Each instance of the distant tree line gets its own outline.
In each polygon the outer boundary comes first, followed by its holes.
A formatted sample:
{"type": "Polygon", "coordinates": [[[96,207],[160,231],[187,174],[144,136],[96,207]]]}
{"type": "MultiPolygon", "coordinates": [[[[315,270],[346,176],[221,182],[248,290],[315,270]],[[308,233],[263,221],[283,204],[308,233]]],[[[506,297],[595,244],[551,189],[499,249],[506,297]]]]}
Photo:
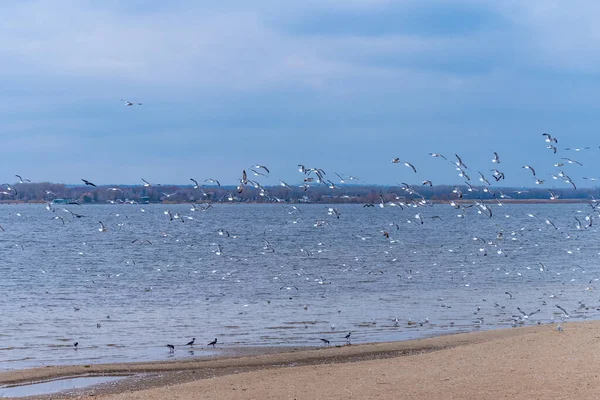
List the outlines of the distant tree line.
{"type": "Polygon", "coordinates": [[[309,187],[295,186],[273,186],[256,188],[250,185],[244,186],[242,192],[236,186],[206,186],[200,187],[168,185],[160,186],[79,186],[51,183],[20,183],[13,185],[3,185],[0,194],[0,202],[76,202],[80,204],[107,203],[179,203],[228,202],[345,203],[377,204],[383,201],[387,202],[405,200],[451,201],[490,200],[506,201],[551,200],[591,201],[600,197],[600,188],[574,190],[570,188],[549,190],[542,188],[492,188],[481,186],[476,187],[443,185],[437,186],[410,186],[342,185],[333,187],[322,184],[315,184],[309,187]]]}

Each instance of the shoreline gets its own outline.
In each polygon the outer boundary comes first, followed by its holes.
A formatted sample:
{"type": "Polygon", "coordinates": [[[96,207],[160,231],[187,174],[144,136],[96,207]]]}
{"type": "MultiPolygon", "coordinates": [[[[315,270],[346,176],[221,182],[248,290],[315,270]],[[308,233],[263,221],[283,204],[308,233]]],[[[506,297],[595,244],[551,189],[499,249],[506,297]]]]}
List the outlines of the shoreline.
{"type": "MultiPolygon", "coordinates": [[[[168,386],[197,382],[246,373],[259,373],[273,370],[345,364],[357,365],[366,362],[382,362],[386,360],[397,359],[438,353],[454,349],[467,348],[480,344],[503,341],[544,334],[561,335],[554,324],[545,324],[525,327],[453,334],[406,341],[309,348],[262,348],[245,351],[233,350],[234,355],[217,356],[210,358],[149,362],[124,363],[70,366],[51,366],[40,368],[0,372],[0,385],[13,385],[84,376],[133,376],[109,385],[80,389],[65,394],[61,394],[59,398],[74,398],[80,396],[109,396],[146,390],[159,390],[168,386]]],[[[593,327],[600,328],[600,321],[565,323],[565,331],[571,331],[593,327]]],[[[56,398],[51,395],[34,397],[44,399],[56,398]]]]}

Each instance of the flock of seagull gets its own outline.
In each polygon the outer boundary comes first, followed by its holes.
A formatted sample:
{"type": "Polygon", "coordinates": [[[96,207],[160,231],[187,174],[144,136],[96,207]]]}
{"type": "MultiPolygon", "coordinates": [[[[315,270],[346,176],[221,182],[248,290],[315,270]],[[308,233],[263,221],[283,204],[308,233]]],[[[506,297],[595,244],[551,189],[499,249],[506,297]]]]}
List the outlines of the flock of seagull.
{"type": "MultiPolygon", "coordinates": [[[[594,219],[599,216],[598,201],[590,197],[587,211],[573,217],[573,224],[561,226],[548,216],[528,213],[527,217],[539,222],[541,226],[527,230],[504,230],[502,220],[495,222],[495,238],[474,236],[472,245],[462,244],[446,249],[450,253],[463,252],[460,273],[464,282],[472,273],[465,272],[468,265],[486,266],[486,256],[510,257],[511,251],[505,250],[529,232],[532,236],[546,228],[566,239],[571,239],[574,231],[581,232],[594,231],[594,219]]],[[[500,170],[503,163],[499,154],[494,152],[490,161],[490,180],[479,170],[473,174],[461,156],[447,157],[440,153],[433,153],[429,156],[449,162],[465,184],[463,188],[455,186],[447,203],[455,211],[458,218],[465,219],[474,211],[475,217],[484,216],[483,221],[492,219],[511,197],[494,185],[505,181],[507,175],[500,170]],[[477,192],[483,192],[492,196],[493,200],[482,200],[477,192]]],[[[419,226],[444,220],[444,215],[431,215],[434,203],[418,192],[420,186],[433,186],[432,180],[424,179],[419,186],[402,184],[400,193],[380,193],[379,202],[363,204],[364,209],[380,209],[417,210],[414,215],[399,214],[405,221],[405,226],[419,226]]],[[[290,292],[299,291],[300,282],[291,279],[300,279],[320,285],[331,284],[334,278],[325,279],[318,270],[319,256],[325,246],[319,241],[316,249],[301,245],[297,246],[298,256],[313,263],[313,272],[309,273],[305,267],[295,269],[287,277],[280,273],[271,280],[280,291],[290,292]]],[[[271,194],[268,188],[257,181],[262,177],[269,177],[272,171],[263,164],[254,164],[240,172],[235,190],[241,194],[248,185],[259,190],[260,195],[282,205],[292,221],[285,221],[285,225],[301,223],[305,218],[303,205],[287,203],[271,194]]],[[[390,221],[386,226],[373,229],[365,235],[357,231],[351,235],[358,245],[379,236],[386,247],[385,256],[396,262],[401,258],[393,254],[398,245],[407,243],[397,237],[406,232],[400,222],[390,221]]],[[[302,174],[300,187],[307,192],[314,185],[324,185],[335,191],[344,183],[361,181],[354,176],[335,173],[340,183],[331,181],[325,169],[298,164],[298,171],[302,174]]],[[[309,222],[307,226],[317,229],[335,228],[337,223],[348,215],[338,205],[327,205],[318,219],[309,222]]],[[[45,206],[47,211],[54,214],[52,219],[61,221],[63,226],[71,216],[71,221],[84,220],[88,217],[81,211],[73,211],[78,202],[62,206],[49,200],[45,206]]],[[[167,223],[192,221],[198,219],[191,214],[198,212],[209,212],[216,207],[206,202],[191,202],[190,214],[186,215],[165,208],[164,213],[167,223]]],[[[561,169],[567,164],[583,167],[582,162],[566,157],[560,157],[554,165],[559,170],[551,174],[552,179],[559,180],[577,189],[575,181],[561,169]]],[[[518,305],[508,319],[513,327],[521,326],[533,320],[542,313],[542,308],[526,312],[518,305]]],[[[376,267],[357,254],[353,260],[363,266],[354,270],[367,275],[382,275],[392,272],[381,267],[376,267]]],[[[590,148],[560,148],[558,138],[544,132],[543,139],[549,152],[554,155],[565,150],[579,152],[590,148]]],[[[557,330],[563,332],[561,322],[571,318],[575,313],[556,303],[552,310],[558,314],[558,322],[553,317],[547,322],[557,322],[557,330]]],[[[279,250],[266,232],[259,236],[260,254],[266,256],[279,250]]],[[[30,179],[15,174],[19,184],[2,184],[0,194],[14,197],[19,185],[32,184],[30,179]]],[[[199,201],[204,197],[206,184],[221,186],[219,179],[207,178],[203,180],[189,179],[199,194],[199,201]]],[[[99,220],[97,232],[108,235],[113,231],[120,231],[124,223],[110,224],[99,220]]],[[[212,253],[218,257],[228,256],[231,261],[242,260],[226,253],[223,243],[211,243],[212,253]]],[[[510,270],[502,263],[491,272],[520,277],[526,272],[515,269],[510,270]]],[[[83,177],[81,182],[93,190],[124,192],[118,187],[102,187],[83,177]]],[[[239,236],[226,228],[214,228],[214,235],[220,238],[234,239],[239,236]]],[[[391,160],[391,164],[401,164],[417,175],[418,168],[412,163],[397,157],[391,160]]],[[[536,186],[544,183],[532,165],[523,165],[522,169],[529,171],[536,186]]],[[[395,275],[407,281],[413,279],[420,271],[409,268],[395,275]]],[[[408,319],[407,325],[425,327],[433,324],[425,317],[419,320],[408,319]]],[[[541,274],[552,274],[551,269],[539,261],[539,267],[526,266],[527,271],[539,270],[541,274]]],[[[481,326],[485,318],[479,315],[481,307],[477,306],[472,313],[478,316],[472,321],[475,327],[481,326]]],[[[135,238],[130,244],[153,244],[152,238],[135,238]]],[[[146,213],[145,206],[125,199],[122,203],[139,204],[139,212],[146,213]]],[[[141,178],[143,187],[161,187],[141,178]]],[[[584,290],[593,290],[592,285],[599,279],[590,279],[584,290]]],[[[560,198],[553,190],[548,190],[550,201],[560,198]]],[[[497,300],[493,308],[505,310],[506,305],[497,300]]],[[[394,328],[400,325],[400,319],[396,317],[389,321],[394,328]]],[[[141,106],[142,103],[124,101],[127,107],[141,106]]],[[[278,185],[291,190],[292,185],[280,180],[278,185]]],[[[332,341],[326,337],[318,337],[327,347],[332,341]]],[[[352,330],[344,337],[346,345],[350,344],[352,330]]],[[[443,308],[452,308],[441,298],[437,298],[443,308]]],[[[585,273],[586,269],[578,265],[573,271],[585,273]]],[[[420,249],[406,248],[406,254],[415,253],[420,249]]],[[[521,247],[512,249],[512,255],[525,250],[521,247]]],[[[505,291],[510,300],[516,299],[512,292],[505,291]]],[[[184,346],[194,347],[195,337],[184,346]]],[[[0,230],[6,233],[11,229],[5,224],[0,230]]],[[[170,235],[163,230],[159,235],[164,239],[170,235]]],[[[174,352],[176,346],[168,343],[169,352],[174,352]]],[[[350,271],[351,267],[344,263],[342,271],[350,271]]],[[[580,301],[578,309],[590,309],[580,301]]],[[[173,197],[176,193],[163,193],[165,198],[173,197]]],[[[207,345],[216,347],[216,338],[207,345]]],[[[227,200],[234,201],[234,196],[230,193],[227,200]]],[[[562,271],[553,277],[560,280],[562,271]]],[[[73,344],[76,349],[80,346],[78,341],[73,344]]],[[[548,305],[549,301],[543,300],[542,305],[548,305]]],[[[510,218],[510,214],[504,214],[504,219],[510,218]]],[[[333,324],[330,331],[336,332],[333,324]]],[[[548,298],[556,299],[551,293],[548,298]]],[[[447,326],[455,326],[453,321],[447,326]]]]}

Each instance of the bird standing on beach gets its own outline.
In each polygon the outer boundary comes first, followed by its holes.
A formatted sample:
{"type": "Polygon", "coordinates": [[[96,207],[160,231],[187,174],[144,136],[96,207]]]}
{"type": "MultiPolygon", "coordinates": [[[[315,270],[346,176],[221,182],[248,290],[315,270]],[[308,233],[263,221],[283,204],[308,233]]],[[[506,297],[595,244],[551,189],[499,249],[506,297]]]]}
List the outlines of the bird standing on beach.
{"type": "Polygon", "coordinates": [[[351,333],[353,332],[349,332],[345,337],[345,338],[347,342],[347,344],[350,344],[351,338],[351,333]]]}
{"type": "Polygon", "coordinates": [[[193,346],[195,341],[195,339],[194,337],[191,341],[186,344],[186,346],[193,346]]]}
{"type": "Polygon", "coordinates": [[[214,340],[209,343],[208,342],[208,346],[211,346],[212,344],[213,348],[216,346],[218,340],[216,337],[214,340]]]}
{"type": "Polygon", "coordinates": [[[167,344],[166,347],[168,347],[170,352],[170,353],[174,353],[175,346],[170,344],[167,344]]]}

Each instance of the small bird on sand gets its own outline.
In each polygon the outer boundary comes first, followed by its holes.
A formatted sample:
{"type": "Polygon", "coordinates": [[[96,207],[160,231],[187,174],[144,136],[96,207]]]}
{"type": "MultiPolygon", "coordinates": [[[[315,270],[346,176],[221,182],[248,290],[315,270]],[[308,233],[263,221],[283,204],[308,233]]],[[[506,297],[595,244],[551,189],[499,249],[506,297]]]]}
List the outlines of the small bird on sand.
{"type": "Polygon", "coordinates": [[[195,339],[194,337],[191,341],[186,344],[186,346],[193,346],[195,341],[195,339]]]}
{"type": "Polygon", "coordinates": [[[167,344],[166,347],[168,347],[171,354],[172,352],[173,354],[175,347],[175,346],[170,344],[167,344]]]}
{"type": "Polygon", "coordinates": [[[214,348],[217,343],[218,339],[216,337],[214,340],[209,343],[208,342],[208,346],[212,345],[213,347],[214,348]]]}
{"type": "Polygon", "coordinates": [[[345,337],[346,340],[348,344],[350,344],[351,336],[351,332],[349,332],[345,337]]]}
{"type": "Polygon", "coordinates": [[[321,338],[320,340],[324,343],[324,345],[328,346],[330,345],[330,341],[326,339],[321,338]]]}

